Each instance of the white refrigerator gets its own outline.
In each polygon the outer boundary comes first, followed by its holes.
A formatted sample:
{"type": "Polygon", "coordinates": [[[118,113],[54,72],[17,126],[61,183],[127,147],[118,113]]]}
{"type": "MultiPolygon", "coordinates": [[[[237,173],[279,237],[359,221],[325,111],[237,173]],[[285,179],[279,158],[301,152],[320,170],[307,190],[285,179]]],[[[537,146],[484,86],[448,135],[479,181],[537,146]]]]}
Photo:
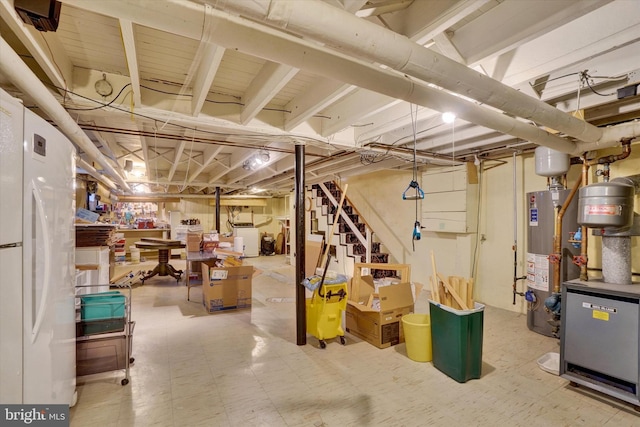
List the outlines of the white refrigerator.
{"type": "Polygon", "coordinates": [[[74,255],[75,243],[74,217],[75,205],[75,149],[69,140],[50,124],[24,107],[21,102],[0,89],[0,404],[75,404],[75,314],[74,301],[75,267],[74,255]]]}

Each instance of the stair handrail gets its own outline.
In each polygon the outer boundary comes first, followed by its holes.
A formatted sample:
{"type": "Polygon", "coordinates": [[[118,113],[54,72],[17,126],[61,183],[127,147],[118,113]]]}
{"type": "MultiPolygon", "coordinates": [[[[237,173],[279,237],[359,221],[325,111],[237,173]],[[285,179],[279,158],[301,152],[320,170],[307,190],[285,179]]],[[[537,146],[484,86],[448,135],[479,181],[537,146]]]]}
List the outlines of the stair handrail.
{"type": "MultiPolygon", "coordinates": [[[[345,199],[365,226],[365,233],[367,237],[363,236],[362,234],[345,211],[341,209],[340,215],[345,221],[360,242],[366,249],[365,258],[367,262],[371,262],[371,240],[372,230],[366,221],[355,207],[349,200],[348,196],[345,195],[345,199]]],[[[327,197],[333,206],[337,206],[338,203],[331,193],[323,183],[319,183],[319,186],[323,192],[327,197]]],[[[334,182],[334,184],[341,192],[343,191],[338,184],[334,182]]],[[[334,222],[338,219],[334,218],[334,222]]]]}

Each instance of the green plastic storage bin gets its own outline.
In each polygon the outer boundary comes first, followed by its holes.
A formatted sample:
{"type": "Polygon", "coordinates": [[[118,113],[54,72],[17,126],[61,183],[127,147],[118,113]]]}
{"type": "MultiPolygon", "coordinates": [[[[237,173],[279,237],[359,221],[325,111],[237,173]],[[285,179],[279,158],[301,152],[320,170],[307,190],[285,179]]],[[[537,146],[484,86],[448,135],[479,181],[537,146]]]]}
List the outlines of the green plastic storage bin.
{"type": "Polygon", "coordinates": [[[117,291],[109,291],[107,292],[83,295],[81,297],[81,320],[85,321],[89,320],[93,320],[117,318],[121,318],[125,317],[125,296],[121,293],[117,291]]]}
{"type": "Polygon", "coordinates": [[[481,378],[482,360],[483,330],[483,321],[484,305],[476,303],[473,310],[457,310],[445,305],[439,304],[433,301],[429,301],[431,321],[432,351],[432,362],[436,368],[458,382],[463,383],[471,379],[481,378]]]}

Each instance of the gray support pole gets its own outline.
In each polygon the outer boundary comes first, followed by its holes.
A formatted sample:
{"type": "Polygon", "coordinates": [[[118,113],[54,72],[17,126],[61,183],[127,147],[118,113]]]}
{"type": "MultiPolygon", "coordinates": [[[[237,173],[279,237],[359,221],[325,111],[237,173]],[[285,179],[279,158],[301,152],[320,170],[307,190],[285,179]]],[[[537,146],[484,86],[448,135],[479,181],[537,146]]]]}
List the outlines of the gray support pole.
{"type": "Polygon", "coordinates": [[[220,233],[222,232],[220,226],[220,195],[221,191],[220,187],[216,187],[215,206],[215,222],[216,230],[219,234],[220,233]]]}
{"type": "Polygon", "coordinates": [[[305,288],[302,283],[305,278],[305,212],[304,208],[305,186],[304,176],[305,172],[304,156],[305,150],[304,145],[299,144],[295,146],[295,185],[294,189],[295,199],[295,247],[296,307],[296,325],[297,345],[306,345],[306,325],[305,288]]]}

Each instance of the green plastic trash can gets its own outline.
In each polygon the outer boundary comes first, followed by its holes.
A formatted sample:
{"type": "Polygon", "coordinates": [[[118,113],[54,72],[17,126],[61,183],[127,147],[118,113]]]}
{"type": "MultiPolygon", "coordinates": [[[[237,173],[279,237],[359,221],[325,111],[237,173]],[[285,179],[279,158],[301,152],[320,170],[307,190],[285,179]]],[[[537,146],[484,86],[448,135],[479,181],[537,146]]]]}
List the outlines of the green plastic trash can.
{"type": "Polygon", "coordinates": [[[417,362],[428,362],[432,360],[432,348],[431,339],[430,316],[427,314],[421,314],[411,313],[406,315],[402,316],[402,324],[407,354],[410,359],[417,362]]]}
{"type": "Polygon", "coordinates": [[[433,365],[439,370],[458,382],[463,383],[471,379],[481,378],[483,334],[483,319],[484,305],[475,302],[474,309],[466,310],[457,310],[445,305],[440,304],[429,300],[431,323],[432,347],[432,357],[433,365]]]}

